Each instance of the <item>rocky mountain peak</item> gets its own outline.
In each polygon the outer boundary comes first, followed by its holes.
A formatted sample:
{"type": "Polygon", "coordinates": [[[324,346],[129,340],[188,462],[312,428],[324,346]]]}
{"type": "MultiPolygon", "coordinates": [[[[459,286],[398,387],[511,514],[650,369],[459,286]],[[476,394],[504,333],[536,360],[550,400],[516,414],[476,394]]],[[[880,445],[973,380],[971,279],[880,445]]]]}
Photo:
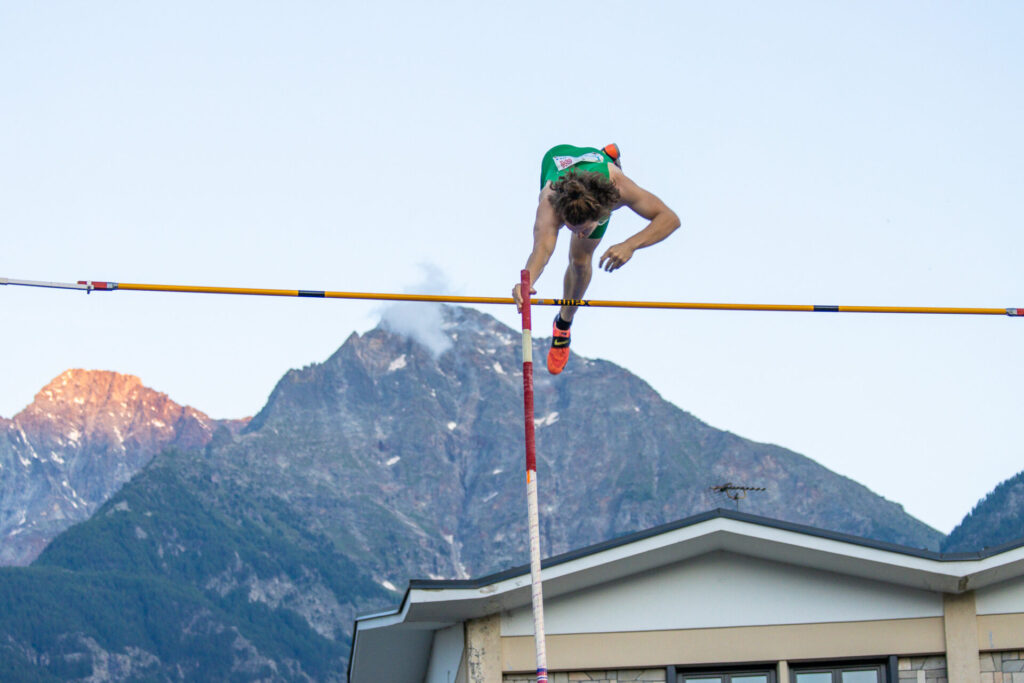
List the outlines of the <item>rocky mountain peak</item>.
{"type": "Polygon", "coordinates": [[[72,369],[60,374],[37,393],[33,402],[13,418],[0,423],[0,564],[20,564],[33,558],[54,535],[76,521],[81,521],[165,448],[194,449],[208,445],[218,427],[236,433],[248,420],[216,421],[196,409],[173,402],[167,395],[146,387],[138,377],[107,371],[72,369]]]}
{"type": "Polygon", "coordinates": [[[125,399],[140,389],[145,389],[140,379],[136,376],[107,371],[76,369],[70,369],[55,378],[36,394],[33,406],[49,404],[58,405],[69,404],[83,406],[87,403],[97,404],[118,398],[125,399]]]}
{"type": "Polygon", "coordinates": [[[295,418],[295,411],[309,411],[329,415],[356,413],[373,422],[374,416],[383,417],[392,409],[398,414],[410,406],[441,402],[442,425],[447,424],[455,413],[452,395],[468,392],[472,403],[480,399],[480,390],[476,385],[494,380],[511,388],[521,386],[521,379],[512,380],[521,369],[520,336],[491,316],[473,309],[438,304],[434,306],[420,305],[414,309],[397,305],[386,310],[378,326],[362,334],[353,333],[326,361],[286,372],[272,392],[266,405],[250,422],[245,431],[253,432],[271,424],[280,429],[295,418]]]}
{"type": "Polygon", "coordinates": [[[202,446],[212,433],[212,420],[201,412],[177,404],[164,394],[144,386],[138,377],[107,371],[73,369],[62,373],[37,393],[32,404],[14,418],[14,422],[24,431],[29,441],[45,450],[52,450],[53,446],[98,442],[123,451],[141,448],[151,457],[152,451],[175,437],[179,427],[185,427],[185,445],[202,446]]]}
{"type": "MultiPolygon", "coordinates": [[[[465,577],[516,565],[525,559],[521,480],[523,464],[520,332],[474,309],[440,306],[415,316],[387,311],[377,328],[350,336],[327,361],[287,372],[262,410],[239,438],[211,449],[205,464],[258,499],[287,498],[320,534],[344,539],[346,547],[363,554],[381,585],[401,585],[410,567],[421,567],[421,576],[465,577]]],[[[611,363],[578,355],[558,378],[540,369],[534,376],[538,466],[545,485],[545,552],[556,553],[677,519],[721,505],[710,486],[749,477],[772,484],[771,490],[744,503],[747,512],[920,547],[936,547],[940,536],[895,505],[790,450],[749,441],[714,428],[663,400],[649,384],[611,363]]],[[[535,337],[534,356],[542,359],[547,339],[535,337]]]]}

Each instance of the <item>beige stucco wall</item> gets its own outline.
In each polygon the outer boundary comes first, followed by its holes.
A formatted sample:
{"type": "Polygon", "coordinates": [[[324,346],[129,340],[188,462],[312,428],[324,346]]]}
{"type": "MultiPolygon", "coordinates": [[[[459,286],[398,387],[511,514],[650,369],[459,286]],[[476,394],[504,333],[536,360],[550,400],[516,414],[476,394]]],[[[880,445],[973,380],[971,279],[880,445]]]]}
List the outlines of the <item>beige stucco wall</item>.
{"type": "Polygon", "coordinates": [[[977,619],[978,643],[979,650],[1001,650],[1024,649],[1024,614],[998,614],[994,615],[979,615],[977,619]]]}
{"type": "MultiPolygon", "coordinates": [[[[900,678],[917,683],[1024,683],[1024,614],[976,615],[973,593],[944,596],[944,617],[932,618],[836,623],[610,633],[552,635],[547,638],[548,665],[550,671],[585,671],[628,668],[639,671],[671,665],[727,664],[761,661],[832,659],[900,655],[900,678]],[[998,667],[991,664],[995,657],[1001,663],[998,667]]],[[[535,662],[533,636],[501,637],[501,668],[505,672],[532,672],[535,662]]]]}
{"type": "MultiPolygon", "coordinates": [[[[942,683],[1024,683],[1024,669],[1018,678],[993,679],[997,672],[982,677],[981,652],[1024,650],[1024,613],[978,615],[974,591],[957,594],[934,594],[942,606],[941,616],[814,623],[649,630],[613,629],[593,632],[549,633],[547,637],[548,669],[553,672],[624,669],[639,670],[668,666],[715,665],[750,662],[805,661],[895,655],[907,658],[941,659],[942,683]]],[[[502,618],[502,670],[507,673],[532,672],[535,660],[533,635],[509,634],[511,621],[507,612],[502,618]]],[[[939,668],[920,669],[913,677],[916,683],[919,677],[940,677],[939,668]]],[[[601,602],[601,593],[595,591],[583,597],[589,602],[601,602]]],[[[570,605],[573,599],[554,602],[570,605]]]]}
{"type": "MultiPolygon", "coordinates": [[[[798,660],[877,656],[887,654],[942,653],[945,647],[943,618],[938,618],[835,623],[614,633],[550,635],[546,639],[548,668],[552,671],[603,669],[715,663],[721,664],[757,661],[798,660]]],[[[535,665],[534,643],[532,636],[502,637],[502,669],[507,672],[529,672],[535,665]]]]}

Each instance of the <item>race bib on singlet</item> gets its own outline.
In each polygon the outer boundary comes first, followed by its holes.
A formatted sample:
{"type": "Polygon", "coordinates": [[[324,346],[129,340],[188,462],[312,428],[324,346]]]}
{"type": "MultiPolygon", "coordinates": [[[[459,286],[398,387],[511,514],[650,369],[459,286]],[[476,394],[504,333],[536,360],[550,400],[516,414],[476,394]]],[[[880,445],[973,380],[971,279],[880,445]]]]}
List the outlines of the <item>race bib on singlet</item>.
{"type": "Polygon", "coordinates": [[[600,153],[592,152],[577,156],[556,156],[552,157],[556,167],[560,172],[578,163],[587,162],[598,163],[604,161],[604,156],[600,153]]]}

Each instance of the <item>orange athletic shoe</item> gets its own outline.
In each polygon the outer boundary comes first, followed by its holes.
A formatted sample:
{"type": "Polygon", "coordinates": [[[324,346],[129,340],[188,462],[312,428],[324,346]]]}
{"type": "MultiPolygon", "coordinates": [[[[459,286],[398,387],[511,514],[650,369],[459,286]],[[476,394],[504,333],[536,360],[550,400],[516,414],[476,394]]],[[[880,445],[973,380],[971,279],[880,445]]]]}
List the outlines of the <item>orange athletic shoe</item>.
{"type": "Polygon", "coordinates": [[[560,374],[566,366],[570,353],[570,330],[562,330],[553,325],[552,345],[547,356],[547,366],[550,373],[554,375],[560,374]]]}
{"type": "Polygon", "coordinates": [[[616,143],[610,143],[604,147],[602,151],[621,169],[621,153],[616,143]]]}

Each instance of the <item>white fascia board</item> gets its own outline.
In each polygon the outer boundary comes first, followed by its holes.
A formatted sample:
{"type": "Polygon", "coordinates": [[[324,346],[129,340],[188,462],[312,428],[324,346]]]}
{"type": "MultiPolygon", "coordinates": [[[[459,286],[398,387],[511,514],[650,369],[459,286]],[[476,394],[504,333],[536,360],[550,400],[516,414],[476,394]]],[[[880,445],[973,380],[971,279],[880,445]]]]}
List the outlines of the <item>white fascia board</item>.
{"type": "Polygon", "coordinates": [[[393,611],[361,616],[357,617],[357,633],[360,631],[388,627],[403,623],[406,619],[410,605],[410,600],[405,600],[399,609],[393,611]]]}
{"type": "Polygon", "coordinates": [[[412,594],[401,610],[357,617],[358,626],[356,636],[361,632],[367,632],[372,630],[390,628],[397,628],[405,630],[434,630],[451,626],[456,622],[452,619],[442,620],[429,620],[410,618],[409,612],[413,603],[412,594]]]}
{"type": "MultiPolygon", "coordinates": [[[[1024,574],[1024,546],[988,558],[947,561],[892,550],[872,544],[862,544],[724,517],[718,517],[594,552],[543,568],[542,577],[545,597],[552,597],[584,589],[718,550],[925,590],[947,593],[957,593],[990,585],[1024,574]]],[[[530,604],[530,574],[525,570],[519,574],[477,587],[445,586],[411,588],[400,617],[389,623],[464,620],[530,604]]]]}
{"type": "Polygon", "coordinates": [[[726,549],[766,558],[910,587],[949,593],[959,593],[997,583],[1024,574],[1024,547],[1019,547],[986,558],[954,560],[943,560],[920,556],[775,528],[764,528],[736,520],[722,519],[726,524],[733,525],[733,531],[740,542],[726,549]]]}
{"type": "Polygon", "coordinates": [[[1024,547],[1019,547],[989,557],[977,560],[958,561],[954,563],[959,569],[961,576],[961,591],[973,590],[996,584],[1006,580],[1019,577],[1024,575],[1024,547]]]}
{"type": "MultiPolygon", "coordinates": [[[[542,569],[543,590],[545,597],[554,597],[561,594],[575,591],[715,550],[715,535],[704,523],[610,548],[542,569]]],[[[449,618],[464,619],[473,618],[531,604],[531,578],[528,570],[521,574],[475,588],[449,587],[409,589],[408,618],[434,620],[443,615],[449,618]]]]}
{"type": "Polygon", "coordinates": [[[941,592],[957,592],[960,576],[954,567],[933,559],[908,555],[877,548],[858,546],[827,538],[808,537],[781,530],[772,529],[766,534],[747,534],[741,529],[728,533],[723,549],[738,554],[744,554],[774,561],[913,588],[941,592]]]}
{"type": "MultiPolygon", "coordinates": [[[[944,561],[802,532],[720,517],[588,554],[544,569],[542,575],[545,596],[554,596],[583,589],[718,550],[936,592],[957,593],[995,583],[1024,574],[1024,547],[984,559],[944,561]]],[[[409,619],[472,618],[530,604],[530,575],[525,573],[473,588],[451,587],[412,589],[409,596],[409,619]]]]}

